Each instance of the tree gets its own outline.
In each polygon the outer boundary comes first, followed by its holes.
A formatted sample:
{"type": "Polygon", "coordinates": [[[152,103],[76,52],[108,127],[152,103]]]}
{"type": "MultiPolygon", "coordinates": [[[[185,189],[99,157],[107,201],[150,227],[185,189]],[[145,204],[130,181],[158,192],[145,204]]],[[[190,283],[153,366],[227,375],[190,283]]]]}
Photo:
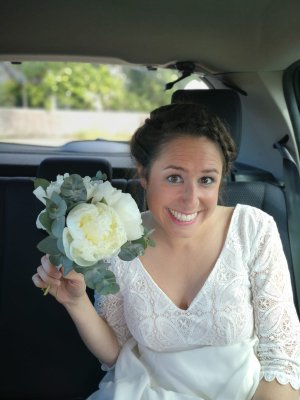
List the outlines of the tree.
{"type": "MultiPolygon", "coordinates": [[[[172,70],[163,69],[149,70],[145,67],[114,66],[89,63],[51,62],[25,62],[20,65],[9,65],[10,80],[6,80],[0,91],[0,106],[24,106],[49,109],[53,108],[64,109],[91,110],[108,110],[149,111],[161,105],[170,103],[172,91],[165,91],[165,84],[178,78],[172,70]]],[[[181,82],[175,89],[183,86],[181,82]]]]}

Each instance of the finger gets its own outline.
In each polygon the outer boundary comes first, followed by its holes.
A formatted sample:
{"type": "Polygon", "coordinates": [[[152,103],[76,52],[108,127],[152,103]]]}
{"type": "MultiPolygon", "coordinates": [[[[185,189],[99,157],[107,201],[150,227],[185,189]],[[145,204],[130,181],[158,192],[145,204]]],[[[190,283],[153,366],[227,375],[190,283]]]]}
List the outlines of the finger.
{"type": "MultiPolygon", "coordinates": [[[[72,280],[77,280],[84,281],[84,279],[83,274],[77,272],[73,270],[71,270],[68,274],[64,276],[65,279],[72,280]]],[[[61,271],[62,274],[64,274],[64,267],[62,267],[60,271],[61,271]]]]}
{"type": "Polygon", "coordinates": [[[49,257],[48,255],[44,255],[41,260],[42,266],[46,273],[50,276],[57,279],[60,279],[62,276],[61,272],[57,269],[57,267],[50,262],[49,257]]]}
{"type": "Polygon", "coordinates": [[[61,275],[60,273],[58,277],[53,277],[53,276],[48,274],[45,270],[43,266],[39,266],[37,269],[37,272],[39,277],[47,286],[49,285],[54,286],[52,285],[58,286],[61,284],[60,279],[61,279],[61,275]]]}
{"type": "Polygon", "coordinates": [[[38,274],[36,274],[32,276],[32,280],[34,284],[36,287],[44,289],[47,288],[48,285],[42,280],[38,274]]]}

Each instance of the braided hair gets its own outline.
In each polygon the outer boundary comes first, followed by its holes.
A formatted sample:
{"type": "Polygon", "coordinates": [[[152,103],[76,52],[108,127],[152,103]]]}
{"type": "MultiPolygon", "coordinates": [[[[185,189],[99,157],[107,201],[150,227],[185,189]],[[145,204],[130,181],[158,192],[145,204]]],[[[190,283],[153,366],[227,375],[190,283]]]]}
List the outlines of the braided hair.
{"type": "Polygon", "coordinates": [[[143,169],[145,178],[147,179],[152,165],[159,155],[164,146],[176,138],[185,137],[204,137],[210,140],[218,146],[223,160],[223,167],[222,174],[224,178],[230,171],[231,165],[236,155],[236,146],[224,122],[216,115],[208,111],[205,106],[198,104],[177,103],[159,107],[150,113],[150,117],[146,119],[144,124],[138,128],[132,137],[130,144],[131,153],[135,160],[143,169]]]}

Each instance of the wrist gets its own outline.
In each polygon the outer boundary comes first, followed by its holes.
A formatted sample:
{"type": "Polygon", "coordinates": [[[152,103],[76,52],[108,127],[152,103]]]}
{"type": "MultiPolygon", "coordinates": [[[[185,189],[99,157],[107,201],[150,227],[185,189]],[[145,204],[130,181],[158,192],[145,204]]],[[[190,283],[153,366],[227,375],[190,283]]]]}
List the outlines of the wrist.
{"type": "Polygon", "coordinates": [[[90,300],[86,292],[85,291],[82,295],[68,300],[63,303],[62,304],[69,313],[71,313],[78,309],[85,308],[87,304],[91,304],[90,300]]]}

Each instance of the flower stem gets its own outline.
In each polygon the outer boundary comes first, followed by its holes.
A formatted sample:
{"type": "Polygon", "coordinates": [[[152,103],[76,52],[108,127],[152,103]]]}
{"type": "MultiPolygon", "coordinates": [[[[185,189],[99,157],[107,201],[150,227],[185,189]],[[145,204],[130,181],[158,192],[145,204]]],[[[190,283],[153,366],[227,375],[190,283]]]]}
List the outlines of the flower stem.
{"type": "Polygon", "coordinates": [[[48,293],[50,289],[50,285],[48,285],[47,288],[43,289],[42,288],[43,294],[45,297],[48,293]]]}

